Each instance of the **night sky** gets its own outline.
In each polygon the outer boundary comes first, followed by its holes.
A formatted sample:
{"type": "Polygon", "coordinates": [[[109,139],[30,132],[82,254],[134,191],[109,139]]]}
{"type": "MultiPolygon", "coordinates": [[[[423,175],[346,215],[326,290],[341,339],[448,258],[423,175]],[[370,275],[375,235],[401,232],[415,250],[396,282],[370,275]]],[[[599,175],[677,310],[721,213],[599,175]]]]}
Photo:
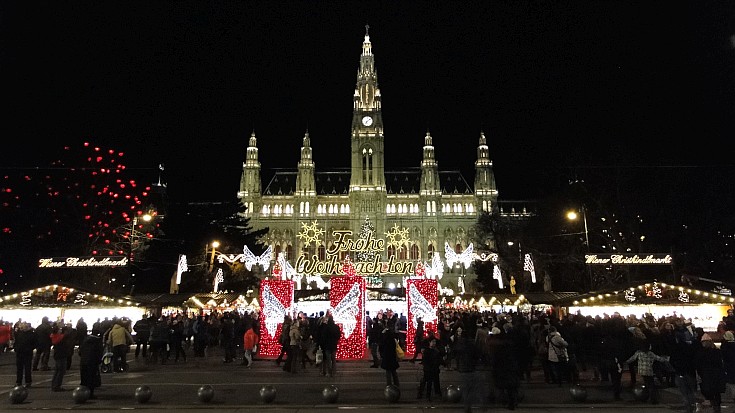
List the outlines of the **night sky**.
{"type": "Polygon", "coordinates": [[[706,205],[717,200],[722,191],[732,191],[735,168],[730,147],[735,125],[735,2],[689,1],[495,1],[461,2],[202,1],[58,2],[0,1],[0,82],[5,109],[0,124],[0,168],[43,167],[66,146],[87,142],[124,151],[131,167],[150,168],[151,181],[156,180],[158,164],[165,164],[164,181],[173,200],[234,200],[250,132],[256,131],[263,168],[296,168],[303,134],[309,129],[317,169],[348,167],[352,101],[365,27],[369,23],[383,105],[387,164],[391,169],[420,166],[424,133],[432,132],[440,169],[461,169],[472,183],[479,132],[487,134],[501,199],[535,199],[557,184],[584,177],[591,171],[630,175],[625,188],[658,187],[706,205]]]}

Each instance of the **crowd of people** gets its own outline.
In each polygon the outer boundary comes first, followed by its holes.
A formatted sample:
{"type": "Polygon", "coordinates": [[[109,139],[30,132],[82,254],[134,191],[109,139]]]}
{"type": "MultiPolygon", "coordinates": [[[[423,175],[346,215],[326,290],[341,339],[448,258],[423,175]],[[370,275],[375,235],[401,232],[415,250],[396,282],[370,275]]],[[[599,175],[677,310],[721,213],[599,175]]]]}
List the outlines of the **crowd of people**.
{"type": "MultiPolygon", "coordinates": [[[[654,317],[648,313],[640,317],[615,314],[595,317],[572,314],[559,317],[556,313],[537,312],[529,313],[482,311],[467,309],[441,309],[436,320],[426,324],[420,317],[416,321],[416,334],[411,339],[417,352],[405,361],[421,364],[417,398],[442,397],[441,374],[442,370],[456,370],[461,378],[465,411],[471,411],[471,406],[502,400],[510,410],[518,406],[518,390],[522,382],[530,379],[532,368],[540,368],[547,383],[558,386],[579,383],[581,371],[602,382],[609,382],[613,400],[621,399],[622,379],[627,373],[630,386],[645,385],[651,403],[659,403],[659,387],[676,387],[681,394],[686,413],[695,412],[697,388],[710,403],[715,413],[720,413],[723,393],[735,401],[735,316],[730,309],[716,332],[706,333],[681,316],[654,317]],[[484,400],[476,400],[477,395],[486,395],[484,400]]],[[[62,391],[65,372],[71,368],[75,350],[78,355],[82,384],[93,390],[101,385],[100,368],[107,354],[113,372],[127,370],[127,353],[134,347],[134,356],[150,363],[186,362],[188,353],[193,357],[206,357],[215,349],[224,354],[222,364],[241,360],[240,364],[249,367],[254,361],[260,337],[259,312],[225,312],[198,315],[176,314],[143,317],[135,322],[123,318],[97,320],[90,330],[83,318],[74,326],[61,320],[52,322],[45,318],[34,328],[26,322],[0,322],[0,349],[5,353],[11,346],[16,355],[17,374],[16,385],[31,387],[33,370],[50,370],[49,360],[54,360],[51,390],[62,391]]],[[[341,332],[330,311],[309,315],[304,312],[284,318],[279,339],[282,351],[274,361],[285,371],[295,375],[311,364],[317,366],[321,375],[332,378],[337,372],[336,354],[341,332]]],[[[398,370],[402,364],[395,346],[407,349],[407,318],[386,308],[365,317],[367,338],[366,347],[371,367],[384,369],[386,385],[400,386],[398,370]]]]}

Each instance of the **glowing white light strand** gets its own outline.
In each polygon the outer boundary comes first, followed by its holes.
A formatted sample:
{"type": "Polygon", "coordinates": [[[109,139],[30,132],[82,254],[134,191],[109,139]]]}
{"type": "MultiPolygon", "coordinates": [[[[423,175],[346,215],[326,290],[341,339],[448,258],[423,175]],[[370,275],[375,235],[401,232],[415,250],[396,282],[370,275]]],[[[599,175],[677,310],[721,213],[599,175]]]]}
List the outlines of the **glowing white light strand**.
{"type": "Polygon", "coordinates": [[[449,242],[445,242],[445,257],[446,263],[449,268],[453,267],[456,262],[462,263],[467,270],[470,266],[473,259],[473,243],[470,243],[466,249],[460,254],[455,253],[448,243],[449,242]]]}
{"type": "Polygon", "coordinates": [[[527,253],[526,253],[524,259],[524,271],[526,271],[530,272],[531,276],[532,283],[536,283],[536,276],[534,266],[534,264],[531,257],[531,254],[527,253]]]}
{"type": "Polygon", "coordinates": [[[680,291],[678,297],[679,301],[683,302],[684,303],[688,303],[690,300],[689,296],[686,292],[680,291]]]}
{"type": "Polygon", "coordinates": [[[310,284],[313,282],[317,283],[316,284],[317,289],[328,289],[330,285],[330,283],[329,282],[325,282],[321,275],[319,274],[312,274],[310,275],[306,275],[307,289],[310,289],[310,284]]]}
{"type": "Polygon", "coordinates": [[[336,323],[342,324],[343,332],[345,338],[349,338],[353,332],[357,324],[357,316],[360,293],[360,284],[355,282],[348,292],[336,306],[332,310],[333,317],[336,323]]]}
{"type": "Polygon", "coordinates": [[[625,300],[631,302],[637,301],[636,300],[635,292],[633,289],[629,289],[625,291],[625,300]]]}
{"type": "Polygon", "coordinates": [[[493,279],[497,279],[499,288],[502,289],[504,288],[502,276],[500,269],[498,266],[494,266],[493,273],[493,279]]]}

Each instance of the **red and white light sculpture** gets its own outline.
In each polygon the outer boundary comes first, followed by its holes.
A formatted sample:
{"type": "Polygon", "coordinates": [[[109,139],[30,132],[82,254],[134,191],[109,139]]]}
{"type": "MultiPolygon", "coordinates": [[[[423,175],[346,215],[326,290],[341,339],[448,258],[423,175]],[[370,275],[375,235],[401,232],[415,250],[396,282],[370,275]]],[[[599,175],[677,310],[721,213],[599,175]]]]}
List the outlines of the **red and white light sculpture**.
{"type": "Polygon", "coordinates": [[[330,282],[331,286],[329,295],[331,312],[336,323],[340,326],[341,334],[337,350],[337,359],[360,359],[364,356],[366,337],[364,318],[366,295],[366,282],[364,278],[355,275],[355,270],[348,256],[343,265],[344,276],[336,276],[331,278],[330,282]]]}
{"type": "Polygon", "coordinates": [[[413,341],[416,332],[417,318],[421,317],[424,324],[424,337],[426,337],[429,331],[437,331],[438,286],[436,279],[406,279],[406,293],[408,318],[407,341],[407,354],[414,354],[416,350],[413,341]]]}
{"type": "Polygon", "coordinates": [[[294,300],[294,282],[285,280],[261,280],[260,293],[261,314],[260,321],[259,354],[267,356],[278,356],[281,349],[281,345],[278,339],[280,336],[284,317],[291,314],[294,300]]]}

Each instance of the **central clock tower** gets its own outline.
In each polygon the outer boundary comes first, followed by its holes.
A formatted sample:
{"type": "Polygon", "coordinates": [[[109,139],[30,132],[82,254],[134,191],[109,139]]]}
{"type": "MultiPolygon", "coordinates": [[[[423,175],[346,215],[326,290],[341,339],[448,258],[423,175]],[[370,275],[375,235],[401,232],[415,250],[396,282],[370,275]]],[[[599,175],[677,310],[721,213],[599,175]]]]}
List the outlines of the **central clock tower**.
{"type": "Polygon", "coordinates": [[[351,171],[350,188],[351,214],[354,218],[353,222],[361,222],[367,216],[374,222],[383,222],[377,218],[384,215],[384,208],[386,196],[384,157],[384,141],[381,96],[377,80],[377,73],[374,66],[374,58],[368,30],[370,26],[366,26],[366,31],[362,47],[355,91],[353,97],[353,114],[351,132],[351,171]]]}

